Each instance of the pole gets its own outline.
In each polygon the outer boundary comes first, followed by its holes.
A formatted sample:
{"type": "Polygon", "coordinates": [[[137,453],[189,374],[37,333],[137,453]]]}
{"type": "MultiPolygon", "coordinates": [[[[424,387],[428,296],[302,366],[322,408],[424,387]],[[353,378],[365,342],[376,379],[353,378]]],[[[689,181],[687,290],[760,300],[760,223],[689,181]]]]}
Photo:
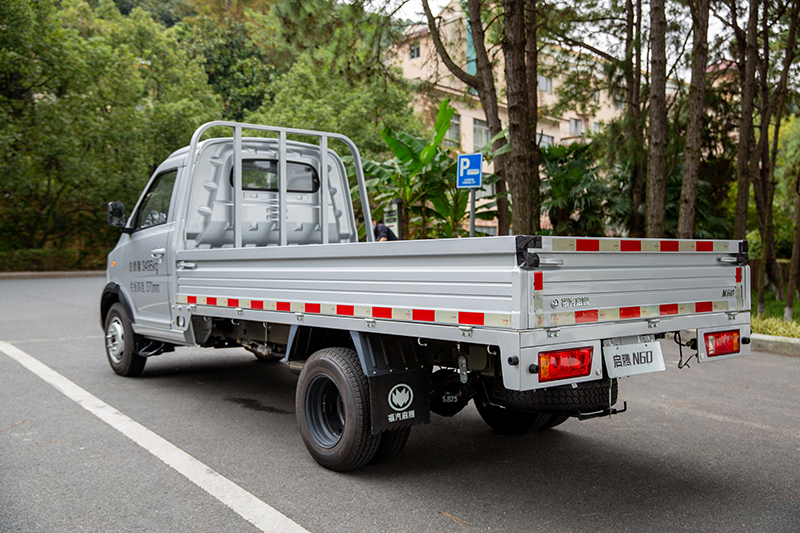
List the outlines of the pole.
{"type": "Polygon", "coordinates": [[[471,187],[470,192],[470,231],[469,236],[474,238],[475,234],[475,205],[476,189],[471,187]]]}

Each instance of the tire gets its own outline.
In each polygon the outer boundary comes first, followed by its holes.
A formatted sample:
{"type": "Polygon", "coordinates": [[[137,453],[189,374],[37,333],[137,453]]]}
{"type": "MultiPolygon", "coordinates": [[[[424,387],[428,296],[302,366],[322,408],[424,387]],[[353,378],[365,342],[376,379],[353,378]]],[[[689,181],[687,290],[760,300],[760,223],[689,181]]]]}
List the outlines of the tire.
{"type": "Polygon", "coordinates": [[[134,335],[130,319],[126,309],[121,303],[115,303],[111,307],[106,317],[105,324],[106,353],[112,369],[119,375],[130,377],[138,376],[144,369],[147,359],[135,353],[134,335]]]}
{"type": "Polygon", "coordinates": [[[555,414],[551,414],[550,419],[543,425],[537,431],[544,431],[555,427],[563,423],[570,418],[567,416],[559,415],[555,414]]]}
{"type": "Polygon", "coordinates": [[[378,464],[392,459],[398,455],[404,448],[409,438],[411,430],[411,425],[394,430],[387,430],[380,435],[380,441],[376,453],[368,464],[378,464]]]}
{"type": "Polygon", "coordinates": [[[508,408],[490,403],[482,393],[474,398],[475,404],[478,411],[483,420],[493,429],[499,433],[507,435],[521,435],[532,430],[537,430],[541,426],[549,421],[551,415],[544,413],[527,412],[508,408]]]}
{"type": "Polygon", "coordinates": [[[574,388],[568,385],[523,391],[515,391],[506,389],[503,385],[502,378],[483,378],[485,392],[491,402],[512,409],[566,415],[594,412],[609,408],[617,402],[618,386],[616,379],[604,379],[580,383],[574,388]]]}
{"type": "Polygon", "coordinates": [[[380,435],[370,435],[371,415],[368,382],[362,371],[357,355],[353,350],[345,348],[329,348],[315,352],[306,362],[298,380],[296,395],[296,413],[301,435],[310,454],[323,467],[336,471],[352,470],[368,463],[375,455],[381,441],[380,435]]]}

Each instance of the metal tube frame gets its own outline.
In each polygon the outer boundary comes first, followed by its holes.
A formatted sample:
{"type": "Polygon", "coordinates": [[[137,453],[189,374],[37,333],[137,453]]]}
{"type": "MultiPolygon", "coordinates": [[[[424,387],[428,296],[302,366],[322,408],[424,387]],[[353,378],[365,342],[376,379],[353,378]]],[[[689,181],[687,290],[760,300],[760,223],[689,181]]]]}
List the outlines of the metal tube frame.
{"type": "Polygon", "coordinates": [[[330,202],[328,167],[328,139],[340,140],[351,152],[356,172],[365,226],[365,234],[367,242],[374,242],[374,235],[366,185],[359,151],[354,142],[344,135],[318,131],[225,121],[212,121],[202,125],[194,132],[190,144],[188,165],[190,185],[194,183],[198,160],[198,146],[201,136],[212,127],[225,127],[233,129],[234,157],[234,244],[236,248],[242,248],[242,230],[240,222],[242,215],[242,131],[246,129],[278,133],[279,155],[279,210],[281,214],[280,227],[280,246],[286,246],[288,242],[287,183],[287,162],[286,151],[287,135],[293,134],[320,138],[320,186],[322,190],[320,210],[320,224],[322,232],[322,242],[326,245],[329,241],[329,230],[327,222],[327,207],[330,202]]]}

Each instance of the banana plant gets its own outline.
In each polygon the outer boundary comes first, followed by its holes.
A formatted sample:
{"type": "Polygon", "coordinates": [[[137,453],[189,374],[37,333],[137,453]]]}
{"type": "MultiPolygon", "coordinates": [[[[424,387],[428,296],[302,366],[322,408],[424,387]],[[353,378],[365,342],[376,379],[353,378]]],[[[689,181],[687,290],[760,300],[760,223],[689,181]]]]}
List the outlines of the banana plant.
{"type": "Polygon", "coordinates": [[[440,147],[446,133],[455,110],[449,107],[449,100],[445,100],[440,105],[435,126],[431,136],[428,140],[402,132],[396,133],[387,128],[379,133],[395,157],[386,162],[364,161],[363,166],[368,188],[373,192],[373,201],[380,206],[395,199],[402,200],[402,214],[403,234],[407,239],[413,236],[424,239],[428,233],[428,202],[436,194],[446,187],[445,180],[450,173],[455,174],[455,161],[448,152],[440,147]],[[415,231],[411,233],[412,212],[415,231]]]}

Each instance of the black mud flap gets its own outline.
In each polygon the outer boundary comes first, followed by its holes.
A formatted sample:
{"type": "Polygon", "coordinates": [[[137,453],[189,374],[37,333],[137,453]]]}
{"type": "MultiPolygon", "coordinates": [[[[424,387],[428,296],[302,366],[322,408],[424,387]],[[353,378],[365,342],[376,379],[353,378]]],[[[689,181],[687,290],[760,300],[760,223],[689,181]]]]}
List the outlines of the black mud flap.
{"type": "Polygon", "coordinates": [[[383,431],[396,429],[401,427],[426,423],[430,423],[429,395],[430,381],[430,372],[426,369],[413,371],[386,374],[369,378],[371,401],[371,427],[373,436],[383,431]]]}
{"type": "Polygon", "coordinates": [[[368,378],[370,390],[371,410],[371,433],[375,435],[387,430],[392,430],[407,426],[430,423],[430,404],[429,397],[431,368],[427,366],[416,348],[415,339],[357,332],[352,330],[351,335],[365,374],[368,378]]]}

